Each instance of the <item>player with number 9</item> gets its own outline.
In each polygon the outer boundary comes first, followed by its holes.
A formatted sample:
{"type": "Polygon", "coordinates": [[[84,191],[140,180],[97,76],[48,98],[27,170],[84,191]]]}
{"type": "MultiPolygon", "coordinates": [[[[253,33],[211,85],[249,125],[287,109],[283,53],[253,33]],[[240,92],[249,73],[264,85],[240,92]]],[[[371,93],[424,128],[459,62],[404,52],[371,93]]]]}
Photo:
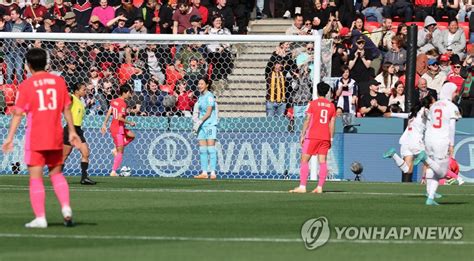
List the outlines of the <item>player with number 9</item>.
{"type": "Polygon", "coordinates": [[[334,134],[335,126],[335,116],[336,112],[334,104],[325,98],[326,94],[329,92],[330,86],[323,82],[322,82],[317,85],[318,99],[314,100],[310,102],[306,113],[307,113],[301,133],[300,142],[302,145],[302,152],[300,170],[300,186],[290,191],[292,193],[306,193],[306,185],[309,172],[309,161],[314,154],[318,157],[319,167],[319,174],[318,185],[312,193],[322,193],[324,184],[328,173],[326,160],[328,151],[330,149],[334,134]]]}
{"type": "Polygon", "coordinates": [[[126,119],[126,112],[127,106],[126,101],[132,96],[132,92],[131,88],[127,85],[122,85],[119,90],[120,97],[111,101],[110,106],[103,123],[101,130],[102,134],[106,134],[106,126],[111,115],[112,115],[112,122],[110,126],[110,131],[116,148],[112,150],[114,158],[112,169],[110,176],[114,177],[118,175],[116,171],[120,167],[123,158],[124,148],[131,143],[135,139],[135,135],[132,131],[125,128],[126,123],[127,124],[135,127],[135,123],[126,119]]]}
{"type": "Polygon", "coordinates": [[[61,121],[61,113],[65,116],[69,132],[69,142],[73,145],[77,145],[80,140],[75,130],[69,106],[71,102],[67,89],[65,81],[62,77],[51,74],[45,71],[47,60],[47,53],[44,49],[34,48],[27,51],[26,57],[28,69],[33,75],[19,85],[17,97],[8,135],[2,147],[4,153],[13,151],[13,138],[25,113],[27,117],[27,128],[25,136],[25,159],[30,176],[30,183],[29,188],[31,205],[36,218],[24,226],[28,228],[44,228],[48,226],[46,219],[45,206],[45,190],[43,182],[43,169],[45,165],[49,167],[49,175],[54,190],[60,204],[65,226],[72,226],[72,211],[70,206],[69,187],[67,182],[62,173],[61,168],[63,161],[63,146],[62,142],[63,132],[61,121]]]}

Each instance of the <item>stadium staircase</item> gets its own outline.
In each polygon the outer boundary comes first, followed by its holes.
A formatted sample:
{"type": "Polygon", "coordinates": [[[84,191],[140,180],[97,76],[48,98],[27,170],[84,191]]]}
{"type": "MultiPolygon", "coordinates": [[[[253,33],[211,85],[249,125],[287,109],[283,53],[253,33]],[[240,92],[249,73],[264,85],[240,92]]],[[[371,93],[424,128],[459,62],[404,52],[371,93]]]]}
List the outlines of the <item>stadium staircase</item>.
{"type": "MultiPolygon", "coordinates": [[[[234,44],[233,49],[236,56],[234,62],[234,69],[231,75],[229,75],[227,83],[221,82],[214,83],[216,85],[219,107],[219,113],[220,117],[265,117],[265,99],[266,89],[264,71],[271,54],[275,49],[278,43],[247,43],[243,44],[234,44]]],[[[269,34],[284,34],[287,28],[291,26],[292,20],[276,19],[252,20],[249,25],[249,34],[258,34],[262,35],[269,34]]]]}

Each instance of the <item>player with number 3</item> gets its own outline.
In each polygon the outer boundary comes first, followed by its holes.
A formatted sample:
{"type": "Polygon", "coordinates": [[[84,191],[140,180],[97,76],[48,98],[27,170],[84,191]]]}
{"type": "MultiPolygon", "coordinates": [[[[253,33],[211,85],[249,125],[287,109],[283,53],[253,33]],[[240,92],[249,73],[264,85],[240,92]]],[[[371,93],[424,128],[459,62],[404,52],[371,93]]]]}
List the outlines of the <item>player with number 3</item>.
{"type": "Polygon", "coordinates": [[[328,173],[326,160],[328,151],[330,149],[334,134],[335,126],[335,105],[325,98],[325,97],[331,87],[327,83],[322,82],[317,85],[318,99],[314,100],[310,102],[306,114],[306,116],[301,133],[300,142],[302,145],[302,152],[300,170],[300,185],[294,189],[289,191],[292,193],[306,193],[306,186],[309,173],[309,161],[314,154],[318,157],[319,169],[318,187],[311,192],[319,194],[323,192],[323,187],[328,173]]]}

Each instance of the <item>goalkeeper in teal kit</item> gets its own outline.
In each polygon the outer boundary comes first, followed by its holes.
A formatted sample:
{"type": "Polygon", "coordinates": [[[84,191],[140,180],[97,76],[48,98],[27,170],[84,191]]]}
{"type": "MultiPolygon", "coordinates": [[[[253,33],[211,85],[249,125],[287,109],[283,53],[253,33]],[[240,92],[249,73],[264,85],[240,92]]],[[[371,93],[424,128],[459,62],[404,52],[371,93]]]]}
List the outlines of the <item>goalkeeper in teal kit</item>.
{"type": "Polygon", "coordinates": [[[193,178],[202,179],[216,179],[217,153],[215,146],[215,144],[217,137],[218,112],[215,97],[210,90],[212,82],[206,78],[199,79],[198,88],[201,94],[200,95],[197,102],[194,107],[193,118],[193,130],[197,135],[199,146],[199,150],[201,166],[201,173],[193,178]]]}

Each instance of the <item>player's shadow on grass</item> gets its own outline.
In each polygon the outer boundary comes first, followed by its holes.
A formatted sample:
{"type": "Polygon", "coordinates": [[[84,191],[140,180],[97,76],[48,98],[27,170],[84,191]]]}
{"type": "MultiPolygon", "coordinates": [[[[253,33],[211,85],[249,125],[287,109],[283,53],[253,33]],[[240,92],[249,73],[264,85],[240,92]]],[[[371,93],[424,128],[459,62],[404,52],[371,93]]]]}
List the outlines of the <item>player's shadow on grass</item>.
{"type": "MultiPolygon", "coordinates": [[[[91,226],[95,226],[99,225],[97,223],[87,222],[74,222],[74,227],[91,226]]],[[[64,224],[62,223],[48,223],[48,226],[51,227],[64,227],[64,224]]]]}
{"type": "Polygon", "coordinates": [[[468,204],[468,202],[437,202],[441,205],[461,205],[468,204]]]}

